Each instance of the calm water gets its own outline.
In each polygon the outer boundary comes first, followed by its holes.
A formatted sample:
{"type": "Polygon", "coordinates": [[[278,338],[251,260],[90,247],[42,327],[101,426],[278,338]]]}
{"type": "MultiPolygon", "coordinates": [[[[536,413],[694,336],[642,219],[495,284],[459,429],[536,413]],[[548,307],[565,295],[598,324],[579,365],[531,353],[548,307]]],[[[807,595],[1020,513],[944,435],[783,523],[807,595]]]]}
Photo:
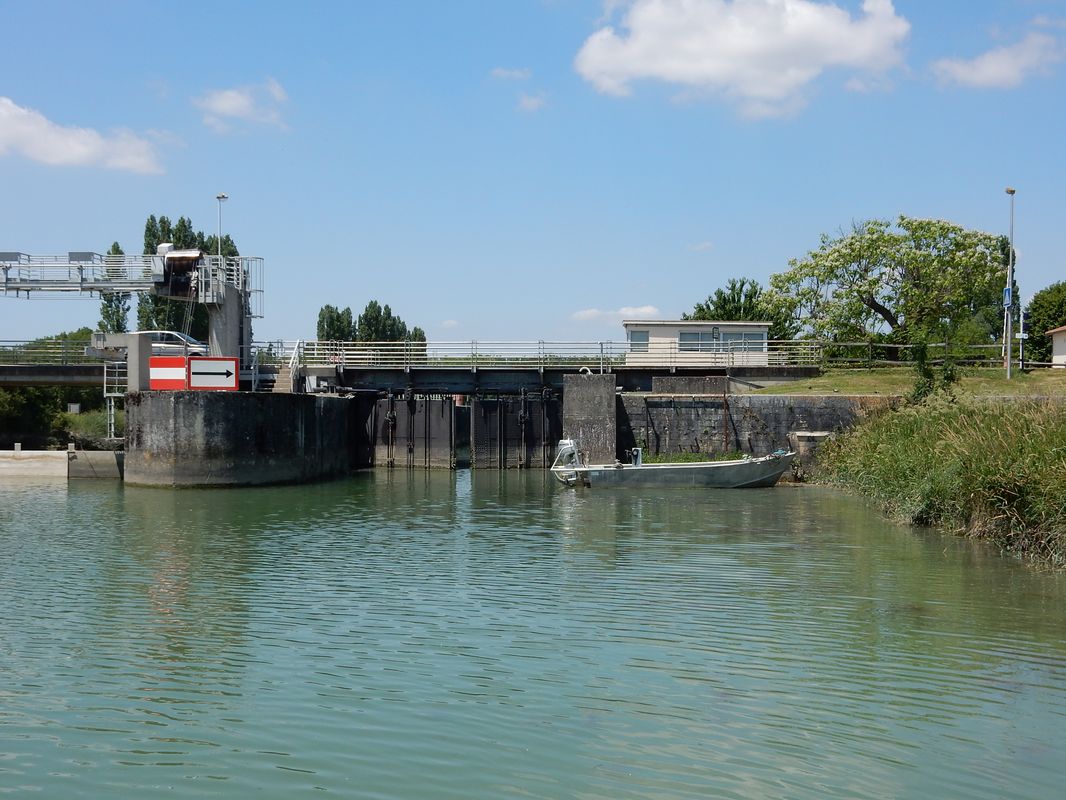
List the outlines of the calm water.
{"type": "Polygon", "coordinates": [[[891,526],[857,501],[817,489],[616,493],[566,490],[539,474],[366,474],[323,486],[237,491],[160,491],[97,483],[0,485],[0,791],[44,797],[296,797],[319,790],[347,798],[592,798],[1059,797],[1066,775],[1066,578],[1030,571],[963,541],[891,526]]]}

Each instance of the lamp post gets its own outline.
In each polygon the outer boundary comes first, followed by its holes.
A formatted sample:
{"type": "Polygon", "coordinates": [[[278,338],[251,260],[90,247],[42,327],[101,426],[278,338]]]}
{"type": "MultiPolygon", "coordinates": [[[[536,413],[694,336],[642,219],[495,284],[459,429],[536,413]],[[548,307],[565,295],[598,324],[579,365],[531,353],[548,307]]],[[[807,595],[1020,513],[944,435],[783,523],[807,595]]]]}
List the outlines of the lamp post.
{"type": "Polygon", "coordinates": [[[1005,190],[1010,198],[1010,217],[1007,283],[1004,292],[1005,326],[1005,344],[1006,378],[1011,380],[1011,368],[1013,329],[1013,313],[1014,300],[1013,295],[1014,273],[1014,197],[1017,190],[1008,186],[1005,190]]]}
{"type": "Polygon", "coordinates": [[[224,193],[219,193],[216,197],[218,204],[218,246],[219,266],[222,267],[222,203],[228,199],[228,195],[224,193]]]}

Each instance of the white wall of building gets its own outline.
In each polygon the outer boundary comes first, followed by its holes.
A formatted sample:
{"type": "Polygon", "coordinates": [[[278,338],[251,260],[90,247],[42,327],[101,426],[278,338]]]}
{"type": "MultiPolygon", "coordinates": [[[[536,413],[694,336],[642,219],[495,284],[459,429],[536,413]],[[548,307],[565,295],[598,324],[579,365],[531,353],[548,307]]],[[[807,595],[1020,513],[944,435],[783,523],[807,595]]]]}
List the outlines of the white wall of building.
{"type": "Polygon", "coordinates": [[[692,321],[663,321],[629,320],[622,322],[627,334],[628,351],[626,357],[626,366],[764,366],[768,364],[767,336],[770,322],[692,321]]]}

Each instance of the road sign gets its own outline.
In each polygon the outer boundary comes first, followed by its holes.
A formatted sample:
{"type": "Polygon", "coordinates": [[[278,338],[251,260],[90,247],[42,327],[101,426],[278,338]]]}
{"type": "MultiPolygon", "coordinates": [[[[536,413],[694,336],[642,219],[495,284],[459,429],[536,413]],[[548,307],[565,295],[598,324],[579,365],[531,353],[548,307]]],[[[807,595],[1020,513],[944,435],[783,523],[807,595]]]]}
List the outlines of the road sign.
{"type": "Polygon", "coordinates": [[[188,369],[186,356],[150,356],[149,361],[149,389],[154,390],[183,390],[188,388],[188,369]]]}
{"type": "Polygon", "coordinates": [[[188,357],[188,388],[194,390],[221,390],[236,391],[239,387],[239,372],[238,359],[234,358],[206,357],[188,357]]]}
{"type": "Polygon", "coordinates": [[[1020,332],[1015,334],[1015,338],[1018,339],[1025,340],[1029,338],[1029,333],[1020,332]]]}

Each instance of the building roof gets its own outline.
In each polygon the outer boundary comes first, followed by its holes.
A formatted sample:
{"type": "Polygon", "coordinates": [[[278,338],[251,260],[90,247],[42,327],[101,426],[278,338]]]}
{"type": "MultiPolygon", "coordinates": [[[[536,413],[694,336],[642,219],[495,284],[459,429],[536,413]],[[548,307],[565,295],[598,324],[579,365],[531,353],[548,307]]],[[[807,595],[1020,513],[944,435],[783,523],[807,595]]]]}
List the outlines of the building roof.
{"type": "Polygon", "coordinates": [[[1066,332],[1066,325],[1046,331],[1044,335],[1052,335],[1057,333],[1066,332]]]}
{"type": "Polygon", "coordinates": [[[673,327],[680,326],[704,327],[723,326],[769,327],[773,324],[768,321],[764,322],[742,321],[669,320],[622,320],[623,327],[639,326],[669,326],[673,327]]]}

